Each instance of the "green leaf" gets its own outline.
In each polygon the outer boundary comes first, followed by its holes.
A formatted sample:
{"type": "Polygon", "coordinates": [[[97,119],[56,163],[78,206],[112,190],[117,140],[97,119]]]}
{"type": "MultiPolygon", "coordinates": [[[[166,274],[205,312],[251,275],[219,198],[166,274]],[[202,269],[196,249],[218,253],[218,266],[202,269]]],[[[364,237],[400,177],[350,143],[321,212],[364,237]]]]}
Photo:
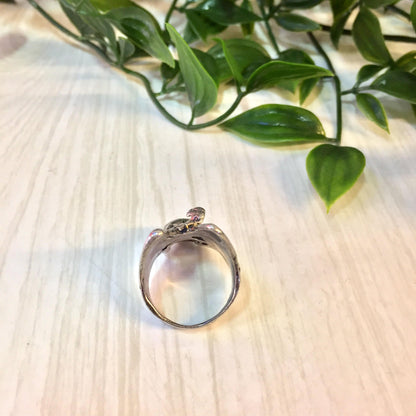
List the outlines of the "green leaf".
{"type": "Polygon", "coordinates": [[[286,9],[309,9],[321,3],[324,0],[283,0],[281,4],[286,9]]]}
{"type": "Polygon", "coordinates": [[[319,141],[323,141],[327,140],[323,127],[319,120],[314,114],[309,111],[299,107],[276,104],[269,104],[256,107],[228,120],[220,125],[222,129],[233,132],[253,140],[257,143],[272,145],[319,141]]]}
{"type": "Polygon", "coordinates": [[[249,23],[261,20],[259,16],[242,7],[237,6],[232,0],[206,0],[193,9],[198,11],[201,14],[213,21],[223,25],[228,25],[245,23],[249,23]]]}
{"type": "Polygon", "coordinates": [[[397,2],[399,0],[363,0],[364,5],[370,8],[376,9],[377,8],[385,7],[392,4],[397,2]]]}
{"type": "Polygon", "coordinates": [[[247,91],[250,92],[264,88],[275,86],[279,81],[286,80],[300,80],[328,76],[333,76],[333,73],[324,68],[315,65],[291,63],[282,61],[272,61],[261,66],[251,75],[247,83],[247,91]]]}
{"type": "Polygon", "coordinates": [[[416,73],[416,52],[415,50],[407,53],[398,59],[395,63],[395,67],[404,71],[412,73],[416,73]]]}
{"type": "Polygon", "coordinates": [[[338,16],[342,16],[349,12],[354,5],[357,1],[358,0],[330,0],[331,7],[333,14],[335,20],[338,16]]]}
{"type": "Polygon", "coordinates": [[[362,7],[353,24],[352,33],[355,43],[362,56],[366,59],[377,64],[386,65],[393,61],[385,44],[381,29],[380,24],[376,16],[366,7],[362,7]]]}
{"type": "Polygon", "coordinates": [[[92,4],[90,0],[83,0],[81,3],[74,0],[60,0],[61,6],[66,14],[81,33],[85,36],[91,37],[98,42],[103,50],[106,50],[108,46],[115,56],[118,56],[118,46],[114,30],[107,20],[92,4]]]}
{"type": "MultiPolygon", "coordinates": [[[[308,93],[308,88],[313,88],[319,78],[314,78],[312,79],[306,79],[302,81],[298,80],[285,80],[279,81],[276,85],[289,91],[295,93],[297,86],[301,85],[300,99],[301,103],[305,100],[310,91],[308,93]]],[[[302,50],[290,48],[282,52],[279,56],[279,60],[287,62],[306,64],[314,65],[314,62],[310,56],[302,50]]]]}
{"type": "Polygon", "coordinates": [[[212,78],[216,83],[218,86],[219,82],[219,76],[218,71],[217,64],[215,60],[212,56],[207,53],[200,50],[199,49],[191,48],[192,52],[194,53],[196,57],[212,78]]]}
{"type": "Polygon", "coordinates": [[[136,49],[133,43],[131,43],[128,39],[121,37],[118,38],[119,56],[119,61],[122,65],[123,64],[130,58],[134,56],[136,49]]]}
{"type": "Polygon", "coordinates": [[[186,43],[190,44],[201,39],[199,35],[195,31],[192,26],[188,21],[187,23],[184,30],[183,37],[186,43]]]}
{"type": "Polygon", "coordinates": [[[372,88],[385,93],[404,100],[408,101],[412,103],[416,103],[416,75],[400,70],[390,70],[383,74],[372,82],[371,86],[372,88]]]}
{"type": "Polygon", "coordinates": [[[164,63],[161,64],[160,69],[161,75],[163,79],[167,83],[171,81],[178,75],[180,71],[178,61],[175,60],[175,65],[173,68],[164,63]]]}
{"type": "MultiPolygon", "coordinates": [[[[226,39],[224,41],[228,51],[235,61],[244,78],[248,78],[253,71],[265,63],[270,61],[270,57],[260,44],[248,39],[226,39]]],[[[219,80],[221,82],[228,80],[232,78],[232,72],[224,55],[224,51],[221,44],[216,44],[206,52],[215,59],[217,65],[219,80]]]]}
{"type": "Polygon", "coordinates": [[[96,36],[96,35],[100,36],[100,33],[92,26],[86,23],[78,13],[73,10],[73,7],[69,6],[67,2],[60,0],[59,2],[61,7],[65,14],[71,22],[77,29],[81,35],[86,36],[96,36]]]}
{"type": "MultiPolygon", "coordinates": [[[[244,36],[247,36],[252,34],[254,30],[254,22],[248,22],[250,23],[245,23],[241,24],[241,28],[244,36]]],[[[244,1],[240,4],[242,8],[251,12],[253,11],[252,2],[251,4],[250,0],[242,0],[244,1]]]]}
{"type": "Polygon", "coordinates": [[[351,14],[351,10],[345,13],[337,16],[334,19],[333,25],[331,26],[330,33],[331,40],[335,47],[338,48],[339,41],[341,37],[346,23],[351,14]]]}
{"type": "Polygon", "coordinates": [[[176,47],[179,59],[179,64],[181,72],[183,76],[192,110],[193,117],[197,117],[203,115],[215,105],[217,97],[217,86],[215,82],[202,65],[188,45],[174,28],[171,24],[166,23],[167,30],[172,40],[176,47]]]}
{"type": "Polygon", "coordinates": [[[244,81],[243,78],[240,68],[236,60],[229,50],[224,40],[220,39],[221,38],[216,38],[215,41],[219,43],[222,46],[223,50],[224,56],[232,73],[233,76],[237,84],[238,85],[242,85],[244,81]]]}
{"type": "Polygon", "coordinates": [[[125,7],[136,6],[134,5],[136,4],[129,0],[90,0],[92,5],[97,9],[102,12],[104,13],[116,8],[125,7]]]}
{"type": "Polygon", "coordinates": [[[209,35],[217,34],[225,30],[227,26],[216,23],[202,15],[196,11],[192,9],[186,9],[185,12],[188,22],[192,29],[198,36],[202,40],[206,41],[209,35]]]}
{"type": "Polygon", "coordinates": [[[300,15],[295,14],[291,13],[279,13],[275,18],[276,21],[280,26],[289,31],[299,32],[306,31],[312,31],[321,29],[320,25],[312,20],[300,15]]]}
{"type": "Polygon", "coordinates": [[[306,159],[306,167],[309,178],[312,184],[324,202],[327,208],[327,213],[336,200],[351,188],[361,174],[365,166],[365,157],[362,152],[355,148],[338,146],[327,144],[322,144],[311,150],[306,159]]]}
{"type": "Polygon", "coordinates": [[[388,121],[386,115],[384,108],[380,101],[377,98],[370,94],[357,94],[356,97],[358,107],[363,114],[370,120],[389,133],[388,121]]]}
{"type": "Polygon", "coordinates": [[[301,105],[303,104],[319,81],[319,78],[312,78],[304,80],[300,84],[299,97],[299,101],[301,105]]]}
{"type": "Polygon", "coordinates": [[[383,66],[370,64],[362,67],[360,69],[357,75],[356,84],[357,85],[358,85],[370,79],[383,69],[383,66]]]}
{"type": "Polygon", "coordinates": [[[312,58],[307,53],[302,50],[298,49],[291,48],[289,49],[283,50],[279,56],[279,60],[282,61],[294,63],[305,64],[309,64],[314,65],[314,62],[312,58]]]}
{"type": "Polygon", "coordinates": [[[414,115],[416,118],[416,104],[411,104],[411,108],[414,115]]]}
{"type": "Polygon", "coordinates": [[[416,31],[416,3],[414,0],[413,2],[410,13],[411,19],[412,24],[415,31],[416,31]]]}
{"type": "Polygon", "coordinates": [[[133,7],[123,7],[114,9],[107,12],[105,16],[111,20],[114,25],[136,45],[154,57],[172,67],[176,64],[168,48],[163,39],[161,30],[155,18],[146,10],[139,6],[133,7]]]}

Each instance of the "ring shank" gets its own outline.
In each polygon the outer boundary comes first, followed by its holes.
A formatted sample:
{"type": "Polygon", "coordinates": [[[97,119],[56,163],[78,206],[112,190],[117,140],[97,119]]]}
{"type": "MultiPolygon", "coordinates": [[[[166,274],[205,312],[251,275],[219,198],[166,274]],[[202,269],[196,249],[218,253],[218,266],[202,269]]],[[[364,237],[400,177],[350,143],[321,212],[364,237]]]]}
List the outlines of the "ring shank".
{"type": "Polygon", "coordinates": [[[143,251],[140,266],[140,286],[145,303],[153,314],[166,323],[172,326],[180,328],[195,328],[203,326],[213,321],[225,312],[234,300],[238,291],[240,283],[240,270],[234,248],[224,233],[215,224],[201,224],[195,229],[182,234],[177,234],[173,236],[165,234],[162,230],[156,229],[150,234],[143,251]],[[190,241],[213,249],[221,254],[231,270],[233,279],[231,292],[225,304],[217,314],[202,322],[194,324],[181,324],[173,321],[162,314],[152,302],[150,291],[150,273],[154,262],[159,255],[171,245],[181,242],[187,242],[190,241]]]}

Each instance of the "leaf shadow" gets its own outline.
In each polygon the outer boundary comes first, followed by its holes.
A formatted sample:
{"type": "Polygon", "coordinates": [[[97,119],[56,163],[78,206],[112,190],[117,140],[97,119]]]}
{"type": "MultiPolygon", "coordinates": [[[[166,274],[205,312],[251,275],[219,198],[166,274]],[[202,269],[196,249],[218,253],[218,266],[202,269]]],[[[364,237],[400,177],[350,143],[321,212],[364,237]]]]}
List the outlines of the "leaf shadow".
{"type": "Polygon", "coordinates": [[[8,33],[0,37],[0,59],[3,59],[13,54],[22,47],[27,41],[27,37],[21,33],[17,32],[11,32],[13,33],[8,33]]]}

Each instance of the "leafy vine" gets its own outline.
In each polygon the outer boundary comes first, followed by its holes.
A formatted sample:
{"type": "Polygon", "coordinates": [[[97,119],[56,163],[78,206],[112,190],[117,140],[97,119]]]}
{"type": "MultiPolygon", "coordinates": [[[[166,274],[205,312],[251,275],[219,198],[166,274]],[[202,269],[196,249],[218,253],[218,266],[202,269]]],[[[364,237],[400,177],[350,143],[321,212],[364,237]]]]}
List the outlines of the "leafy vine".
{"type": "Polygon", "coordinates": [[[385,42],[416,43],[416,37],[382,33],[378,16],[382,11],[407,22],[416,32],[416,0],[411,5],[405,0],[329,0],[334,22],[330,27],[305,16],[305,10],[321,7],[322,0],[172,0],[166,16],[163,28],[148,10],[129,0],[59,0],[60,6],[76,30],[66,28],[34,0],[28,0],[50,23],[70,37],[88,46],[109,64],[141,81],[152,101],[161,114],[178,127],[188,130],[197,130],[214,125],[255,142],[268,145],[308,143],[321,143],[309,152],[306,161],[306,170],[313,185],[329,209],[336,200],[353,186],[365,167],[365,157],[359,149],[342,145],[342,97],[353,94],[359,110],[370,120],[388,132],[388,120],[382,103],[373,92],[394,96],[401,103],[410,104],[416,114],[416,51],[409,52],[394,60],[385,42]],[[298,90],[300,105],[323,79],[332,79],[336,101],[336,137],[328,137],[318,117],[302,106],[276,104],[266,104],[252,108],[234,117],[229,118],[247,95],[262,89],[284,89],[294,93],[298,90]],[[358,70],[355,84],[350,89],[343,89],[335,68],[324,48],[314,34],[318,31],[329,32],[332,43],[337,48],[342,36],[351,36],[358,51],[369,63],[358,70]],[[316,65],[313,60],[304,50],[297,48],[283,49],[276,35],[276,25],[290,32],[306,32],[309,40],[326,64],[326,68],[316,65]],[[218,116],[208,121],[197,122],[198,117],[207,115],[217,104],[219,86],[235,89],[235,99],[228,109],[218,116]],[[177,119],[163,103],[164,98],[173,94],[187,97],[191,115],[188,121],[177,119]],[[156,91],[146,74],[135,70],[143,57],[150,57],[160,64],[161,89],[156,91]],[[263,26],[274,56],[268,53],[263,42],[254,35],[259,25],[263,26]],[[181,33],[169,23],[174,14],[182,15],[185,28],[181,33]],[[241,29],[239,38],[230,38],[222,35],[229,27],[238,25],[241,29]]]}

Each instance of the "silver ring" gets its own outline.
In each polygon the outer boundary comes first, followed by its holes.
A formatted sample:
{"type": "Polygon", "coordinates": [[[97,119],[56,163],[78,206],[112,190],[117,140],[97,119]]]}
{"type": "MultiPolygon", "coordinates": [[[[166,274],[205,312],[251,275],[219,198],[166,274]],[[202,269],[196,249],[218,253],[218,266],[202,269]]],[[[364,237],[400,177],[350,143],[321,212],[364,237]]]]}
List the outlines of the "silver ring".
{"type": "Polygon", "coordinates": [[[240,270],[235,251],[229,240],[219,227],[213,224],[202,224],[205,216],[205,210],[200,207],[196,207],[189,210],[186,218],[177,219],[168,223],[163,229],[155,229],[149,235],[145,243],[142,254],[140,264],[140,286],[144,301],[151,312],[158,318],[164,322],[174,327],[181,328],[195,328],[203,326],[215,320],[228,309],[236,297],[240,284],[240,270]],[[156,307],[152,301],[150,293],[150,273],[154,262],[158,256],[170,246],[175,243],[191,241],[196,244],[210,247],[220,253],[227,263],[232,273],[232,285],[231,292],[225,304],[217,314],[202,322],[194,324],[183,324],[173,321],[161,313],[156,307]]]}

